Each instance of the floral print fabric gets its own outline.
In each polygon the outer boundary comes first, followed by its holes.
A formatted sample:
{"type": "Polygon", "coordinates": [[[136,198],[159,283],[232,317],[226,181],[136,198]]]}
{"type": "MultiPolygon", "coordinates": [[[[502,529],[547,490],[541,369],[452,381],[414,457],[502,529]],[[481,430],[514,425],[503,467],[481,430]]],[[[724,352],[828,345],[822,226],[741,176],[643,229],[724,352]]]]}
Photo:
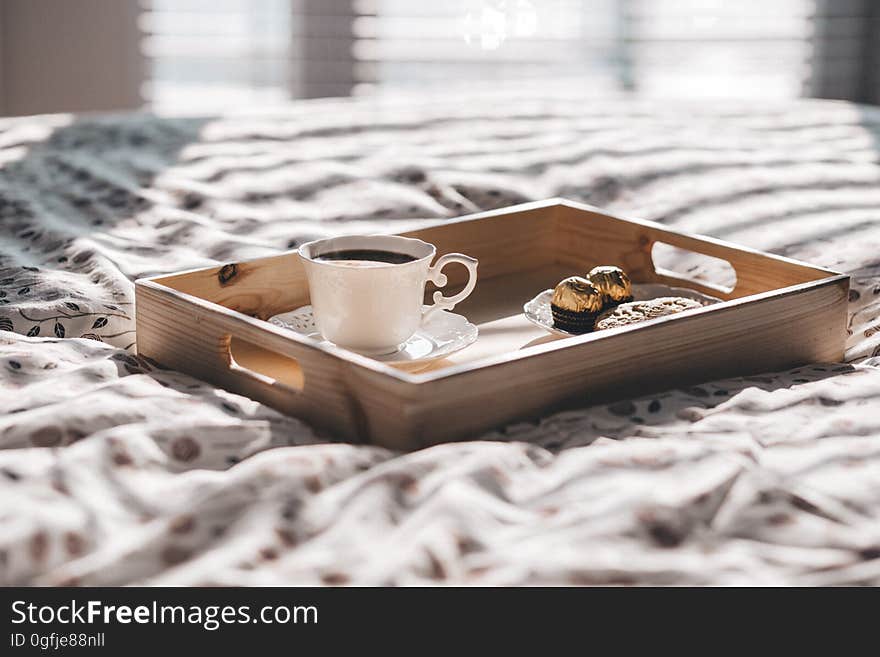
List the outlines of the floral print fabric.
{"type": "Polygon", "coordinates": [[[477,94],[464,105],[453,98],[307,101],[274,111],[206,119],[173,119],[139,115],[92,117],[55,116],[0,120],[0,582],[7,584],[771,584],[880,584],[880,240],[879,112],[868,107],[815,101],[763,106],[679,106],[590,101],[566,91],[541,96],[477,94]],[[853,276],[846,362],[808,364],[790,371],[722,381],[551,415],[536,423],[507,426],[471,442],[446,444],[411,454],[333,442],[294,418],[141,359],[135,351],[133,281],[136,277],[277,253],[316,237],[356,232],[399,231],[430,221],[557,195],[843,270],[853,276]]]}

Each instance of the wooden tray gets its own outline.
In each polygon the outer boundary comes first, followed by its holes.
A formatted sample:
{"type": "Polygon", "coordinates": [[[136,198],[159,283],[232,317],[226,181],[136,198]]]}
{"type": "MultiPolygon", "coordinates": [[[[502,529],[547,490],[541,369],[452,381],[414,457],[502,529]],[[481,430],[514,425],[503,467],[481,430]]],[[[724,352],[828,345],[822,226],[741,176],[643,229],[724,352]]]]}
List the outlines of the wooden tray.
{"type": "MultiPolygon", "coordinates": [[[[297,252],[139,280],[136,284],[138,353],[162,364],[265,403],[343,439],[370,442],[398,449],[412,449],[443,441],[479,436],[481,432],[517,420],[527,420],[572,404],[586,405],[728,376],[777,370],[811,362],[838,361],[843,356],[849,277],[836,272],[707,238],[682,234],[650,222],[617,218],[591,207],[555,198],[475,215],[406,233],[435,244],[440,254],[457,250],[479,258],[479,283],[470,298],[455,309],[480,327],[478,342],[423,372],[413,373],[282,330],[262,320],[310,302],[307,282],[297,252]],[[626,327],[566,338],[548,334],[522,316],[523,303],[566,276],[583,273],[599,263],[621,265],[635,282],[687,286],[723,299],[722,303],[626,327]],[[726,288],[690,280],[653,265],[655,242],[726,260],[736,272],[736,284],[726,288]]],[[[445,270],[453,285],[464,283],[464,268],[452,266],[445,270]]]]}

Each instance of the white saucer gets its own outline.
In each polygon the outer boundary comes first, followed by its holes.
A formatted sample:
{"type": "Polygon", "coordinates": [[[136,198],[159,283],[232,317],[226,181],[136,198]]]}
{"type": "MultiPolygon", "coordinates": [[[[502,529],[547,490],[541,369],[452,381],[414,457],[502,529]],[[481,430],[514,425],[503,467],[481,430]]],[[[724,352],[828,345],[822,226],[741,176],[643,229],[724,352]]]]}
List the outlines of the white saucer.
{"type": "MultiPolygon", "coordinates": [[[[633,284],[633,293],[634,301],[644,301],[669,296],[689,298],[698,301],[704,305],[709,305],[721,302],[718,298],[710,296],[688,288],[674,287],[663,284],[633,284]]],[[[553,290],[549,289],[542,292],[523,306],[524,315],[529,321],[554,334],[565,336],[577,335],[554,327],[551,306],[553,290]]]]}
{"type": "MultiPolygon", "coordinates": [[[[376,360],[408,369],[419,369],[425,367],[434,361],[448,356],[463,349],[477,340],[479,330],[463,316],[447,311],[437,311],[432,314],[410,339],[406,341],[400,350],[389,354],[370,357],[376,360]]],[[[316,327],[311,306],[307,305],[294,310],[273,316],[268,321],[275,325],[327,344],[316,327]]]]}

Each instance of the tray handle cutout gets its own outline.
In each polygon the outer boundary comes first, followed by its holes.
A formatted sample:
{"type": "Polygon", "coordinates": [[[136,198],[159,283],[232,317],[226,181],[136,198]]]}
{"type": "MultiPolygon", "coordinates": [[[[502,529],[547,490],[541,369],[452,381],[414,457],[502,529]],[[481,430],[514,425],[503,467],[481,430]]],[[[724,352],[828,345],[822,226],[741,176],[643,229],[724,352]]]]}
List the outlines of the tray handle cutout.
{"type": "Polygon", "coordinates": [[[303,391],[305,386],[305,376],[302,368],[298,360],[273,350],[260,346],[238,337],[229,336],[229,370],[248,376],[268,385],[280,385],[297,392],[303,391]]]}
{"type": "Polygon", "coordinates": [[[737,285],[737,273],[731,262],[725,259],[678,246],[662,241],[653,241],[650,253],[655,273],[669,283],[676,283],[687,287],[702,288],[709,294],[715,293],[727,296],[731,294],[737,285]]]}

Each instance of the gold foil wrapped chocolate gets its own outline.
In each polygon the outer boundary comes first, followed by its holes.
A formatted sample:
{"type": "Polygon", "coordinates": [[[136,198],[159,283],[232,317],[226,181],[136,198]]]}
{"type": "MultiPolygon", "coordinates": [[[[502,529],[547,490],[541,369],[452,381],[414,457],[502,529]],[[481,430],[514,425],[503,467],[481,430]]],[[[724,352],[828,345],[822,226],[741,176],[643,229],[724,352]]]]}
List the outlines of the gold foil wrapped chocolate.
{"type": "Polygon", "coordinates": [[[614,304],[633,301],[632,285],[630,279],[624,271],[618,267],[614,266],[598,266],[589,271],[588,278],[597,289],[604,295],[606,302],[614,304]]]}
{"type": "Polygon", "coordinates": [[[563,280],[555,287],[551,302],[551,309],[555,327],[573,333],[584,333],[592,330],[596,315],[602,310],[604,301],[603,294],[588,280],[577,275],[563,280]]]}
{"type": "Polygon", "coordinates": [[[576,276],[572,276],[563,280],[555,287],[551,303],[564,310],[576,312],[586,311],[591,312],[597,312],[602,309],[603,301],[601,293],[588,279],[576,276]]]}

